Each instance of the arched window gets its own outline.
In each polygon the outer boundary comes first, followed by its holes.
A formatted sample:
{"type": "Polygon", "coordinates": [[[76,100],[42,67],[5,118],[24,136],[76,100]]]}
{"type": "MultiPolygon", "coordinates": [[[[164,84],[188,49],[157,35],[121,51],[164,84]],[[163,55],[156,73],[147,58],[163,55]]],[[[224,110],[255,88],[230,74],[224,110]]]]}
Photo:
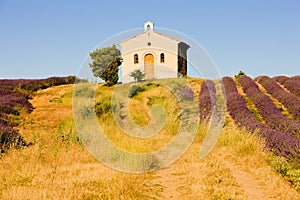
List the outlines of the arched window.
{"type": "Polygon", "coordinates": [[[163,63],[165,62],[165,57],[164,53],[161,53],[160,56],[160,62],[163,63]]]}
{"type": "Polygon", "coordinates": [[[139,62],[138,58],[138,54],[134,54],[134,64],[138,64],[139,62]]]}

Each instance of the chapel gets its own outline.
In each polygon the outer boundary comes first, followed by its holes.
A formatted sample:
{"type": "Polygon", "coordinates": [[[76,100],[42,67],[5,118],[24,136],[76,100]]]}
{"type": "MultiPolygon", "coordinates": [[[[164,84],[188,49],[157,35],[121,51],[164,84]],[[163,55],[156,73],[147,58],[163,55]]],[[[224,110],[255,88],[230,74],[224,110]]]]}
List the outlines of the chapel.
{"type": "Polygon", "coordinates": [[[149,80],[165,78],[174,78],[183,77],[187,75],[187,50],[191,47],[184,42],[161,33],[155,31],[153,22],[148,21],[144,23],[144,31],[141,33],[119,43],[121,47],[121,56],[123,60],[122,65],[122,83],[134,82],[134,78],[129,75],[133,70],[139,69],[145,73],[145,80],[149,80]]]}

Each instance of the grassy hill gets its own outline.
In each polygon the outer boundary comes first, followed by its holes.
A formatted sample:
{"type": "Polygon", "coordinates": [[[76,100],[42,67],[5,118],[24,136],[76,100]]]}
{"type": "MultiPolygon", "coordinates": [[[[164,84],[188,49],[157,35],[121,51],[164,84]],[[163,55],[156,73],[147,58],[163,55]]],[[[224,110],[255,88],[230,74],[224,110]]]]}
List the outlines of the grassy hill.
{"type": "MultiPolygon", "coordinates": [[[[265,142],[258,135],[237,127],[228,112],[226,116],[225,126],[212,152],[202,159],[199,158],[199,151],[205,136],[206,124],[200,124],[195,138],[189,149],[174,163],[162,170],[140,174],[134,174],[116,171],[102,164],[89,153],[78,137],[72,115],[72,105],[73,85],[63,85],[37,91],[31,101],[34,109],[31,113],[22,113],[18,128],[25,141],[32,144],[18,149],[10,149],[3,154],[0,160],[0,199],[7,199],[300,199],[300,194],[290,182],[277,171],[288,169],[288,163],[265,149],[265,142]]],[[[126,135],[115,123],[114,119],[109,109],[100,109],[104,102],[109,100],[115,87],[107,87],[100,84],[97,88],[95,100],[101,111],[98,116],[99,123],[110,140],[119,147],[128,151],[139,153],[153,151],[162,147],[175,137],[174,133],[178,130],[178,103],[172,97],[169,91],[159,85],[149,86],[131,98],[129,104],[130,116],[137,125],[144,126],[150,123],[149,109],[152,104],[159,104],[165,106],[167,122],[159,134],[148,139],[140,139],[126,135]]],[[[200,87],[204,80],[192,79],[190,81],[196,97],[200,94],[200,87]]],[[[256,109],[253,103],[249,102],[252,110],[256,109]]],[[[216,93],[220,95],[220,89],[216,93]]]]}

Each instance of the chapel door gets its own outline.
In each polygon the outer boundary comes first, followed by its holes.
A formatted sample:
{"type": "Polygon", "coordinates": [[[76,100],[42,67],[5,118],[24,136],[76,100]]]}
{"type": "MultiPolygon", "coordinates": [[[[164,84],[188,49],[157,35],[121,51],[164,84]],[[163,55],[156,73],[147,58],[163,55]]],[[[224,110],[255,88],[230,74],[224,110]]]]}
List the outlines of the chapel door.
{"type": "Polygon", "coordinates": [[[147,54],[146,56],[145,54],[144,61],[144,67],[145,79],[153,79],[154,77],[154,56],[151,54],[147,54]]]}

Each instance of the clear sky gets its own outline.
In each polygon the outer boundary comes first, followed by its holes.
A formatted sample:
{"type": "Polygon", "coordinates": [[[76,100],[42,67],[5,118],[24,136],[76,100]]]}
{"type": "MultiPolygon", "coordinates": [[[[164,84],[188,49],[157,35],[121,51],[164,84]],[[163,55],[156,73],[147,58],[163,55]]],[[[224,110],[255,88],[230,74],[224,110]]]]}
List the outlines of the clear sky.
{"type": "Polygon", "coordinates": [[[181,0],[123,1],[77,0],[0,0],[0,78],[41,78],[53,76],[76,75],[82,63],[90,51],[102,41],[117,33],[135,28],[142,28],[145,21],[151,20],[159,27],[174,29],[191,37],[204,47],[216,64],[222,76],[236,74],[241,70],[253,77],[261,75],[300,75],[300,1],[296,0],[218,0],[205,1],[199,0],[181,0]]]}

